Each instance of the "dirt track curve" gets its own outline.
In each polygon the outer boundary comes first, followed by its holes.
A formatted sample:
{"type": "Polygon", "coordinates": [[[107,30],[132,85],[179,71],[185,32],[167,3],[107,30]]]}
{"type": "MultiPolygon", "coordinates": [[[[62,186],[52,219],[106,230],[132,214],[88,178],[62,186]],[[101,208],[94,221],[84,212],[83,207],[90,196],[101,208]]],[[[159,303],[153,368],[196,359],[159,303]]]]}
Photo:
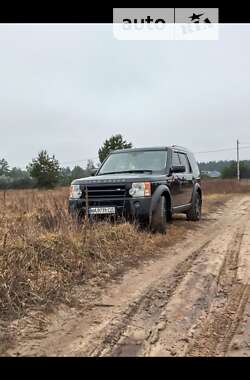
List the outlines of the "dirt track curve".
{"type": "Polygon", "coordinates": [[[41,333],[31,330],[19,337],[15,346],[8,351],[8,355],[57,356],[228,356],[241,355],[250,356],[250,305],[249,301],[250,251],[250,195],[236,197],[227,202],[225,206],[208,215],[201,223],[198,229],[191,230],[181,242],[170,248],[162,255],[144,263],[138,268],[131,269],[118,280],[112,281],[93,298],[88,301],[88,306],[81,310],[77,309],[61,308],[56,315],[50,316],[47,330],[41,333]]]}

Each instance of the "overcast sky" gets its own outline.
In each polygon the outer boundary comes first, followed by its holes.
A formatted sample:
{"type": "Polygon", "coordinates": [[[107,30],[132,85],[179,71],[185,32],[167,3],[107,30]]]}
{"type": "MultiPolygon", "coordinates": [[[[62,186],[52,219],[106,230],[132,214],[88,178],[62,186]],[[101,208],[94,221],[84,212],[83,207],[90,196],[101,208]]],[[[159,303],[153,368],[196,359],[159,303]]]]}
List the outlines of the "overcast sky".
{"type": "MultiPolygon", "coordinates": [[[[146,146],[180,144],[196,152],[235,147],[237,137],[242,143],[250,145],[250,25],[225,25],[221,27],[219,41],[118,41],[113,38],[112,25],[56,24],[8,24],[1,24],[0,29],[0,158],[5,157],[12,166],[24,167],[42,149],[46,149],[57,157],[63,165],[85,164],[84,159],[97,157],[98,148],[106,138],[119,132],[137,147],[146,146]]],[[[233,150],[218,153],[196,154],[198,161],[217,159],[235,159],[236,154],[233,150]]],[[[241,151],[241,159],[250,159],[250,147],[241,151]]]]}

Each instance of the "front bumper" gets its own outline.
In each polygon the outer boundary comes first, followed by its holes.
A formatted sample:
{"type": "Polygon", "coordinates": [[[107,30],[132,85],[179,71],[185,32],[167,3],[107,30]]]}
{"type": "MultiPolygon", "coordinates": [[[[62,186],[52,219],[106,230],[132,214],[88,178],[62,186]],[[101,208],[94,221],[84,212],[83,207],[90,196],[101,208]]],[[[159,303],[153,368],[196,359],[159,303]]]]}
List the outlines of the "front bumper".
{"type": "MultiPolygon", "coordinates": [[[[115,207],[116,211],[115,216],[118,217],[123,217],[128,220],[133,220],[133,219],[145,221],[149,220],[150,207],[151,203],[151,197],[144,197],[140,198],[126,198],[118,200],[106,199],[91,200],[89,203],[89,207],[115,207]]],[[[79,215],[83,216],[86,215],[86,207],[85,200],[81,199],[70,199],[68,209],[70,214],[74,216],[79,215]]]]}

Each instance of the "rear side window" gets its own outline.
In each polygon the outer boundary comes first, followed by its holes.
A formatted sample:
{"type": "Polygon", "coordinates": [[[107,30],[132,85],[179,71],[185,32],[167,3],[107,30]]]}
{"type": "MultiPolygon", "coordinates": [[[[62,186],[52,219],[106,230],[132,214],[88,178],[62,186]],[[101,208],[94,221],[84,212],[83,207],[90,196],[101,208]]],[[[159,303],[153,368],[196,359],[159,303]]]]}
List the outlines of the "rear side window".
{"type": "Polygon", "coordinates": [[[200,173],[198,165],[194,156],[193,153],[189,152],[188,154],[193,173],[196,178],[200,177],[200,173]]]}
{"type": "Polygon", "coordinates": [[[184,172],[188,173],[191,173],[191,169],[190,164],[186,155],[187,154],[181,153],[179,153],[180,161],[182,166],[185,166],[186,171],[184,172]]]}
{"type": "Polygon", "coordinates": [[[179,156],[177,152],[172,152],[172,165],[175,166],[180,166],[181,164],[179,156]]]}

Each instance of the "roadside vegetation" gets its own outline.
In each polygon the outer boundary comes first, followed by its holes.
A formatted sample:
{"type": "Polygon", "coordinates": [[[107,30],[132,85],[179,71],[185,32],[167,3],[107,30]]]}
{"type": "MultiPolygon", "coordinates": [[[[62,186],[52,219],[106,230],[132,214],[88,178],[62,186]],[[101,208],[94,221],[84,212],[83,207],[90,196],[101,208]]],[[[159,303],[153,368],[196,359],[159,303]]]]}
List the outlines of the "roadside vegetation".
{"type": "Polygon", "coordinates": [[[246,193],[250,191],[250,180],[246,179],[244,181],[244,179],[239,182],[237,180],[231,179],[213,179],[211,180],[204,180],[202,183],[203,194],[225,194],[242,193],[246,193]]]}
{"type": "MultiPolygon", "coordinates": [[[[61,189],[40,191],[36,190],[12,190],[0,192],[0,314],[2,319],[8,320],[22,316],[30,309],[38,307],[45,309],[60,302],[72,302],[71,290],[74,285],[85,283],[90,277],[95,276],[101,280],[121,271],[125,263],[134,263],[139,257],[153,254],[156,244],[160,247],[163,243],[162,237],[139,231],[136,226],[126,223],[109,224],[104,222],[91,225],[86,222],[80,227],[69,217],[67,210],[68,189],[62,188],[61,189]]],[[[165,237],[164,244],[169,239],[165,237]]]]}

